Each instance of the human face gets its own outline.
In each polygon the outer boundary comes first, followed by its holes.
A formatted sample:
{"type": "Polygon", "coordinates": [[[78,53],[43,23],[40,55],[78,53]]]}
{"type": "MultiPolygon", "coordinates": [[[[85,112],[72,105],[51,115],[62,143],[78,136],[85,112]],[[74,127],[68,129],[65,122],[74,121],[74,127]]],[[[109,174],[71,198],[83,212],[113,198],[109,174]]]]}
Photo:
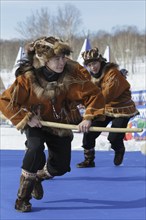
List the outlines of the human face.
{"type": "Polygon", "coordinates": [[[65,55],[61,55],[59,56],[55,56],[51,58],[47,61],[46,66],[53,71],[57,73],[62,73],[62,72],[64,69],[65,63],[66,65],[67,57],[66,59],[65,55]]]}
{"type": "Polygon", "coordinates": [[[102,64],[98,61],[92,61],[94,62],[90,62],[87,66],[87,67],[91,73],[92,72],[93,74],[97,74],[99,72],[101,65],[102,64]]]}

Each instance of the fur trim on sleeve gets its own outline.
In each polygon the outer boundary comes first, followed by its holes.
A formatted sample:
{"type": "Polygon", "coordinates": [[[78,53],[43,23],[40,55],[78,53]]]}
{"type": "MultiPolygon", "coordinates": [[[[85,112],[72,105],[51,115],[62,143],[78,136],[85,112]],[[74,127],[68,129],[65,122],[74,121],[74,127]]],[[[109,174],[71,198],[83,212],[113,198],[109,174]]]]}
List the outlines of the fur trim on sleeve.
{"type": "Polygon", "coordinates": [[[26,116],[16,125],[16,129],[19,130],[23,130],[25,126],[26,126],[28,121],[31,119],[32,115],[31,111],[30,113],[29,111],[26,116]]]}

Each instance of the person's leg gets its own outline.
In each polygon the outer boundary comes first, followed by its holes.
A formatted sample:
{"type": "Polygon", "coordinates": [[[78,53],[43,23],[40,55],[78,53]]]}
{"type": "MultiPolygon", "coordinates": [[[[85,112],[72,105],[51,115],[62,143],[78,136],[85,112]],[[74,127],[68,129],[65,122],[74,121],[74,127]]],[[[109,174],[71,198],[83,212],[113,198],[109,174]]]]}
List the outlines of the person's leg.
{"type": "Polygon", "coordinates": [[[22,167],[22,169],[26,170],[31,173],[35,173],[40,169],[42,169],[46,161],[46,157],[44,151],[44,141],[45,143],[44,132],[40,129],[42,128],[32,128],[28,127],[25,132],[27,139],[27,150],[24,157],[22,167]]]}
{"type": "MultiPolygon", "coordinates": [[[[41,159],[40,158],[38,170],[37,172],[43,168],[44,166],[45,161],[46,161],[45,155],[44,153],[41,159]]],[[[28,143],[27,145],[27,141],[25,141],[25,151],[26,153],[29,148],[28,143]]],[[[45,146],[46,145],[42,146],[45,150],[45,146]]]]}
{"type": "Polygon", "coordinates": [[[44,141],[43,132],[38,128],[32,128],[28,127],[26,131],[27,142],[27,146],[28,148],[25,154],[22,165],[22,174],[20,178],[20,185],[17,196],[18,196],[18,199],[16,200],[15,207],[16,210],[24,212],[31,211],[31,205],[29,202],[32,196],[32,192],[36,184],[36,181],[39,186],[40,194],[38,198],[35,199],[39,199],[42,198],[43,194],[43,189],[41,183],[42,182],[37,182],[36,175],[37,171],[40,167],[40,163],[42,167],[42,169],[44,165],[46,160],[44,152],[44,141]]]}
{"type": "MultiPolygon", "coordinates": [[[[82,140],[83,145],[82,146],[84,150],[84,161],[80,163],[77,164],[78,169],[79,168],[82,168],[95,167],[95,161],[94,163],[95,155],[95,150],[96,138],[102,133],[100,132],[87,132],[89,133],[84,133],[83,136],[83,142],[82,140]]],[[[92,122],[92,126],[99,127],[106,127],[111,120],[111,118],[107,116],[105,121],[94,121],[92,122]]]]}
{"type": "MultiPolygon", "coordinates": [[[[123,160],[125,152],[124,140],[125,134],[126,133],[111,133],[113,132],[109,133],[108,140],[109,140],[111,144],[111,148],[115,151],[114,162],[115,165],[117,166],[121,164],[123,160]]],[[[129,121],[129,118],[126,118],[123,117],[119,118],[115,118],[112,122],[112,126],[110,127],[117,128],[126,128],[129,121]]]]}
{"type": "Polygon", "coordinates": [[[47,162],[44,167],[42,171],[40,172],[39,177],[43,179],[49,179],[54,177],[55,176],[59,176],[65,174],[65,173],[70,171],[71,152],[71,144],[72,138],[71,136],[63,137],[58,136],[47,133],[47,137],[46,142],[48,149],[48,153],[49,153],[47,162]]]}
{"type": "Polygon", "coordinates": [[[18,199],[17,197],[15,204],[15,209],[18,211],[24,212],[28,212],[31,211],[31,203],[29,202],[32,197],[31,196],[32,191],[35,183],[36,175],[35,173],[30,173],[26,171],[22,170],[22,173],[20,179],[20,184],[17,195],[18,199]]]}
{"type": "MultiPolygon", "coordinates": [[[[36,179],[33,189],[32,194],[31,192],[32,197],[33,197],[38,200],[42,199],[43,195],[43,188],[41,183],[42,181],[43,180],[39,178],[39,174],[43,168],[44,166],[44,162],[45,164],[44,160],[46,160],[45,157],[42,157],[42,159],[40,159],[39,167],[36,175],[36,179]]],[[[27,141],[25,141],[25,152],[27,151],[29,147],[27,143],[27,141]]],[[[45,145],[44,148],[45,150],[45,145]]]]}

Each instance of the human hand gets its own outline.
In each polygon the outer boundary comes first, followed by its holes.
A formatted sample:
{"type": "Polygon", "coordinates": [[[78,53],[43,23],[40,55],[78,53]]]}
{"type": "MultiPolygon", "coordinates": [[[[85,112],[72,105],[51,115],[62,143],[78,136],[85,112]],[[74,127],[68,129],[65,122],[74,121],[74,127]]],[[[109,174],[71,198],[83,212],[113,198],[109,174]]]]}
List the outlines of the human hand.
{"type": "Polygon", "coordinates": [[[79,131],[82,132],[88,132],[90,127],[91,127],[91,120],[83,120],[78,126],[79,131]]]}
{"type": "Polygon", "coordinates": [[[41,128],[42,126],[37,115],[36,115],[32,117],[27,123],[30,127],[37,127],[41,128]]]}

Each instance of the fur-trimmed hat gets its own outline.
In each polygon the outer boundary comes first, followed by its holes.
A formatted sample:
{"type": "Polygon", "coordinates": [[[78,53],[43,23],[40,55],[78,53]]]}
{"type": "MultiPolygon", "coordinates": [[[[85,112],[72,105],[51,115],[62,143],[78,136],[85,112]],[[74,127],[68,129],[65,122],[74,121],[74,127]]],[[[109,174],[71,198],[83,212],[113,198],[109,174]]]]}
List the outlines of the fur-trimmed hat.
{"type": "Polygon", "coordinates": [[[26,45],[25,49],[28,57],[28,59],[35,68],[38,68],[45,65],[45,64],[50,58],[54,56],[63,54],[69,56],[72,51],[70,45],[69,47],[68,43],[64,42],[61,40],[51,36],[49,37],[43,37],[36,40],[26,45]]]}
{"type": "Polygon", "coordinates": [[[99,51],[97,47],[94,48],[90,50],[86,51],[85,50],[82,54],[82,58],[84,59],[84,65],[88,65],[90,62],[97,61],[102,62],[102,61],[106,62],[106,59],[101,56],[103,55],[99,54],[99,51]]]}

